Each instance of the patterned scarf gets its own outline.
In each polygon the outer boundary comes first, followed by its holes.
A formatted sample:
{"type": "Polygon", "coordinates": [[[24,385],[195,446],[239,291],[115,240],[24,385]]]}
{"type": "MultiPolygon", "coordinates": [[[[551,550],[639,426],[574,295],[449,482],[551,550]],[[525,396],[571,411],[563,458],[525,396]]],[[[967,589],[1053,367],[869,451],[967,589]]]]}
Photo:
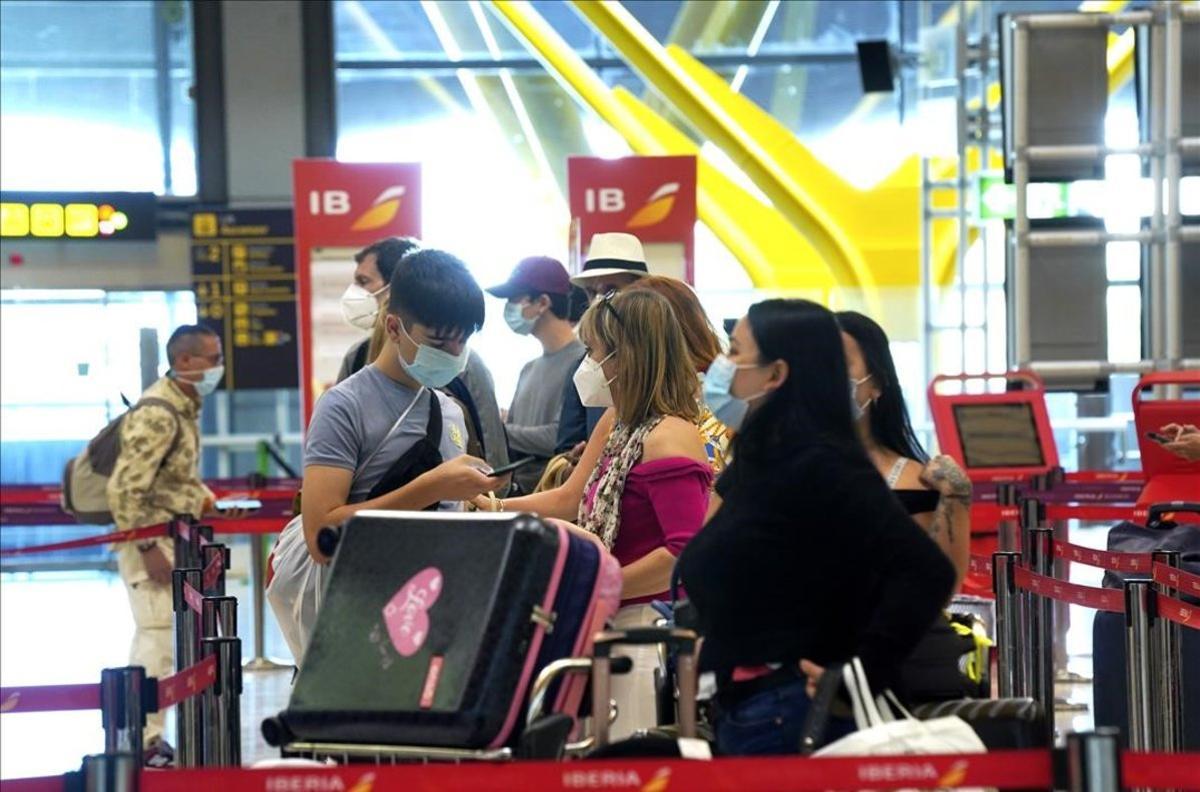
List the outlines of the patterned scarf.
{"type": "Polygon", "coordinates": [[[611,432],[603,450],[600,463],[594,469],[585,487],[584,493],[590,492],[595,485],[595,493],[589,508],[586,497],[580,505],[577,522],[583,528],[599,537],[607,549],[611,550],[619,532],[621,500],[629,471],[642,458],[644,439],[662,420],[662,416],[655,416],[635,427],[630,427],[622,423],[617,424],[611,432]]]}

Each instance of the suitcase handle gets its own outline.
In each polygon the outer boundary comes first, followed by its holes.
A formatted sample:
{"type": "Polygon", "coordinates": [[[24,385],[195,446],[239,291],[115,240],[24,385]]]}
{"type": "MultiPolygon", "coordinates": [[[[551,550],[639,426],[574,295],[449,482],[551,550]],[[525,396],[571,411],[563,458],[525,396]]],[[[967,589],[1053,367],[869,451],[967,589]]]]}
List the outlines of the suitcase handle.
{"type": "Polygon", "coordinates": [[[1183,501],[1174,501],[1154,504],[1148,508],[1147,527],[1151,529],[1170,528],[1170,522],[1163,519],[1164,515],[1173,513],[1182,512],[1200,514],[1200,503],[1183,501]]]}
{"type": "Polygon", "coordinates": [[[594,654],[597,658],[610,656],[613,647],[620,645],[664,645],[687,654],[694,653],[698,638],[694,631],[680,628],[646,626],[620,630],[610,630],[597,634],[594,643],[594,654]]]}
{"type": "Polygon", "coordinates": [[[333,527],[322,527],[317,534],[317,545],[319,550],[328,558],[332,558],[335,553],[341,537],[341,529],[333,527]]]}
{"type": "MultiPolygon", "coordinates": [[[[690,630],[665,627],[639,627],[623,630],[611,630],[599,633],[594,639],[592,670],[593,713],[605,711],[610,703],[612,666],[622,659],[612,657],[612,648],[619,645],[666,645],[677,649],[677,678],[678,682],[679,734],[680,738],[694,738],[697,732],[697,699],[698,676],[696,651],[698,642],[696,633],[690,630]]],[[[595,725],[594,746],[601,749],[610,742],[608,724],[602,718],[595,725]]]]}

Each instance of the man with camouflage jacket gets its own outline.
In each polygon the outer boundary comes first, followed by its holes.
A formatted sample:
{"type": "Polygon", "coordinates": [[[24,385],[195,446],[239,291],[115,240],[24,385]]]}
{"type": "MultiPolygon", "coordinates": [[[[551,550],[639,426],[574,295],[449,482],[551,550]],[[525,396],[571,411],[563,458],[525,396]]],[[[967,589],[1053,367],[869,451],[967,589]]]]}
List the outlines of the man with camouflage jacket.
{"type": "MultiPolygon", "coordinates": [[[[204,326],[185,325],[173,332],[166,346],[170,370],[146,390],[141,398],[155,400],[130,411],[121,424],[121,450],[107,486],[107,497],[117,528],[128,530],[164,523],[179,515],[203,516],[213,509],[214,497],[199,476],[199,414],[202,398],[217,387],[224,375],[223,356],[219,335],[204,326]]],[[[116,544],[118,571],[127,588],[135,627],[129,663],[144,667],[148,676],[161,678],[173,673],[173,612],[172,589],[173,548],[168,538],[116,544]]],[[[162,739],[163,714],[149,714],[146,727],[147,763],[155,766],[170,763],[173,751],[162,739]]]]}

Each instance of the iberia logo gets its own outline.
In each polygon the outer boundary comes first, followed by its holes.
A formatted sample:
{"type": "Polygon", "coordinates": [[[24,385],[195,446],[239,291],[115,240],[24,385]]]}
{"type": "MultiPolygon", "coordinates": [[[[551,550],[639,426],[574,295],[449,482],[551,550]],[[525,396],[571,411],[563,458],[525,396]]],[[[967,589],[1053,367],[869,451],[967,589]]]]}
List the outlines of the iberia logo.
{"type": "Polygon", "coordinates": [[[966,777],[969,765],[967,761],[959,760],[952,765],[938,780],[938,786],[944,788],[955,788],[961,786],[966,777]]]}
{"type": "Polygon", "coordinates": [[[384,227],[394,219],[400,207],[401,200],[407,189],[402,184],[385,189],[375,200],[369,209],[356,219],[351,227],[351,231],[367,231],[374,230],[384,227]]]}
{"type": "Polygon", "coordinates": [[[365,774],[347,788],[341,775],[327,772],[316,772],[309,774],[295,773],[266,775],[264,788],[265,792],[372,792],[376,775],[372,771],[365,774]]]}
{"type": "Polygon", "coordinates": [[[11,694],[0,706],[0,712],[7,712],[15,710],[20,700],[20,691],[11,694]]]}
{"type": "Polygon", "coordinates": [[[347,792],[372,792],[375,775],[372,773],[367,773],[358,780],[347,792]]]}
{"type": "Polygon", "coordinates": [[[671,771],[669,767],[660,767],[649,780],[643,783],[637,771],[633,769],[591,769],[569,770],[564,772],[562,780],[564,788],[574,790],[631,790],[636,789],[640,792],[668,792],[671,771]]]}
{"type": "Polygon", "coordinates": [[[639,209],[626,223],[626,228],[631,229],[643,228],[655,225],[666,219],[673,209],[680,186],[679,182],[669,182],[658,188],[650,197],[646,204],[639,209]]]}

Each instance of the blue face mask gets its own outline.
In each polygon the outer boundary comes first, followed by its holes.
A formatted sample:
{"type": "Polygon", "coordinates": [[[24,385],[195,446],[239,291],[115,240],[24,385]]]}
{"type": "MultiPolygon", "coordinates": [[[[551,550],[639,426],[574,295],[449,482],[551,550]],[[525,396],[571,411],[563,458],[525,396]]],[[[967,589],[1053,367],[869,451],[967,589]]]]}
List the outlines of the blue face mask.
{"type": "Polygon", "coordinates": [[[525,317],[523,314],[524,305],[520,303],[510,302],[505,304],[504,315],[504,319],[512,331],[519,335],[527,335],[531,334],[538,319],[538,316],[531,319],[525,317]]]}
{"type": "Polygon", "coordinates": [[[737,365],[725,355],[719,355],[711,364],[704,378],[703,389],[704,402],[713,413],[715,417],[733,431],[739,431],[749,410],[750,403],[764,395],[766,391],[761,391],[753,396],[744,399],[733,396],[730,392],[738,369],[760,368],[755,364],[737,365]]]}
{"type": "Polygon", "coordinates": [[[417,353],[412,362],[406,361],[402,353],[398,352],[399,363],[409,375],[424,387],[435,389],[444,387],[465,370],[469,352],[466,348],[457,356],[423,344],[417,344],[403,327],[403,322],[399,322],[400,331],[417,347],[417,353]]]}

